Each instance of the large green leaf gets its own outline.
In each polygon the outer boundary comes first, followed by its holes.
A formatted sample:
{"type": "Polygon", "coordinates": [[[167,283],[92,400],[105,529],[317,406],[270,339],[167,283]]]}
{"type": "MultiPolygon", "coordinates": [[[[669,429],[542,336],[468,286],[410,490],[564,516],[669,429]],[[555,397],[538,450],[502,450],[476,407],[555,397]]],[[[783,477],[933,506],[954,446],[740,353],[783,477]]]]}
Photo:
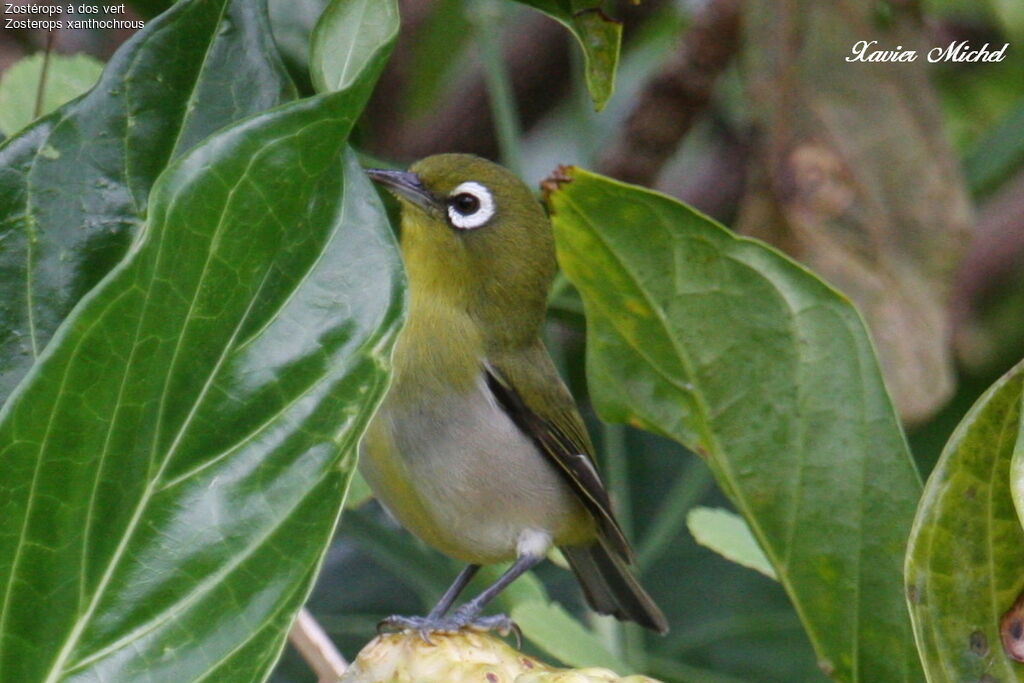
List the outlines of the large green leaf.
{"type": "Polygon", "coordinates": [[[614,93],[616,73],[620,51],[622,28],[621,23],[608,17],[602,10],[603,3],[599,0],[590,1],[570,0],[517,0],[543,12],[568,28],[583,50],[586,82],[596,109],[601,110],[614,93]]]}
{"type": "Polygon", "coordinates": [[[570,168],[567,181],[550,195],[560,263],[583,297],[588,325],[588,376],[592,398],[604,420],[630,422],[678,440],[707,458],[719,483],[745,517],[800,614],[825,671],[841,680],[896,681],[919,678],[919,666],[903,599],[902,558],[921,485],[884,385],[863,323],[848,300],[778,252],[758,242],[736,237],[716,223],[668,197],[570,168]]]}
{"type": "Polygon", "coordinates": [[[169,161],[225,125],[293,98],[294,88],[278,61],[261,2],[249,0],[181,1],[127,42],[112,58],[98,84],[86,95],[47,116],[0,146],[0,307],[0,403],[26,372],[75,303],[121,259],[145,214],[150,186],[169,161]]]}
{"type": "Polygon", "coordinates": [[[978,400],[954,432],[927,483],[910,540],[906,568],[908,602],[925,670],[930,681],[1024,680],[1024,666],[1005,657],[1000,644],[999,624],[1001,615],[1009,609],[1024,586],[1024,533],[1016,514],[1010,486],[1011,457],[1023,447],[1018,442],[1024,372],[1024,362],[1005,375],[978,400]]]}
{"type": "MultiPolygon", "coordinates": [[[[355,461],[355,445],[385,388],[391,343],[402,311],[401,268],[385,212],[345,142],[368,87],[361,78],[350,92],[330,94],[259,114],[208,139],[168,168],[152,190],[147,222],[126,258],[81,301],[0,413],[0,648],[0,680],[256,680],[265,675],[278,655],[291,619],[305,597],[334,526],[355,461]]],[[[370,79],[385,56],[380,54],[363,72],[370,79]]]]}
{"type": "Polygon", "coordinates": [[[384,388],[389,347],[400,311],[399,265],[384,211],[352,155],[341,156],[354,115],[343,94],[319,97],[250,119],[203,144],[167,171],[153,191],[149,222],[127,259],[82,302],[6,406],[0,425],[0,648],[0,680],[104,680],[254,680],[267,671],[306,592],[331,534],[354,461],[354,446],[384,388]]]}

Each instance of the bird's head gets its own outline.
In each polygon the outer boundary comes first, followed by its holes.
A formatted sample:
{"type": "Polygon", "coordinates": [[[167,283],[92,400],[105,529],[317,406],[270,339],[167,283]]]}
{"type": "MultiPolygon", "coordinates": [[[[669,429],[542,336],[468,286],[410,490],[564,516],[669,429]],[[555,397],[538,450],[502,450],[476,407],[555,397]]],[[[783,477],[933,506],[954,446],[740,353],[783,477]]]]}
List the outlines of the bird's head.
{"type": "Polygon", "coordinates": [[[496,325],[509,330],[527,327],[533,336],[543,319],[547,292],[556,269],[551,224],[539,202],[521,180],[503,167],[470,154],[441,154],[420,160],[405,171],[368,170],[370,177],[391,191],[402,203],[401,237],[402,251],[414,295],[444,297],[450,304],[462,306],[491,329],[496,325]]]}

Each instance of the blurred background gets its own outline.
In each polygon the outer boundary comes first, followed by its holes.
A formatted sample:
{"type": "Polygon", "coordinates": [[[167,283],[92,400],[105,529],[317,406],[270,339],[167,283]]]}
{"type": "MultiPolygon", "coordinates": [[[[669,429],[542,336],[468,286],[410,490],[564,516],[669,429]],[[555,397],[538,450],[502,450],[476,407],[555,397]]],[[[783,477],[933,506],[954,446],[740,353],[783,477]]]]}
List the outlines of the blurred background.
{"type": "MultiPolygon", "coordinates": [[[[376,163],[399,166],[435,152],[471,152],[502,162],[535,186],[559,164],[576,164],[679,197],[739,232],[766,240],[803,262],[854,300],[867,320],[922,475],[927,476],[950,432],[980,393],[1024,354],[1024,3],[1019,0],[844,0],[779,3],[768,0],[653,0],[604,3],[606,14],[623,22],[622,54],[615,95],[596,113],[583,80],[582,56],[565,28],[537,12],[508,0],[400,0],[403,24],[394,55],[357,132],[357,146],[376,163]],[[959,42],[1009,48],[999,63],[927,63],[926,50],[959,42]],[[858,40],[877,40],[882,49],[917,49],[920,57],[910,64],[846,62],[858,40]]],[[[729,507],[700,459],[673,443],[627,427],[603,425],[587,408],[582,307],[571,287],[559,279],[552,294],[546,340],[586,414],[622,521],[637,546],[643,580],[669,617],[673,632],[661,639],[586,613],[572,574],[548,562],[536,572],[549,594],[590,624],[607,645],[636,667],[667,681],[771,681],[824,680],[796,615],[778,584],[697,544],[686,525],[687,514],[694,506],[729,507]]],[[[354,494],[309,605],[346,656],[354,656],[384,614],[425,612],[459,568],[399,529],[360,488],[354,494]]],[[[26,122],[14,116],[12,88],[36,87],[41,60],[18,62],[49,48],[54,55],[89,54],[63,89],[83,91],[131,30],[45,31],[0,29],[0,132],[9,136],[26,122]]],[[[282,55],[304,92],[312,92],[306,72],[307,39],[325,0],[270,0],[272,25],[282,55]]],[[[289,649],[273,680],[313,681],[303,662],[289,649]]],[[[150,19],[169,3],[150,0],[131,3],[116,19],[150,19]]],[[[40,101],[40,111],[60,102],[40,101]]]]}

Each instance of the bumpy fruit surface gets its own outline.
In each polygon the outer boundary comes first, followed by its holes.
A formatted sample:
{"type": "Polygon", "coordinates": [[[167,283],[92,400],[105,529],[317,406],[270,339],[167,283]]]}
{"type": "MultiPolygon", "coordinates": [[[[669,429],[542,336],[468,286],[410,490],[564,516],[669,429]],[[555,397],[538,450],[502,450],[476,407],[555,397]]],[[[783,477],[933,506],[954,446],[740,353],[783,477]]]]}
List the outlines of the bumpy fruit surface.
{"type": "Polygon", "coordinates": [[[453,634],[431,634],[429,644],[416,633],[397,633],[378,636],[368,643],[342,677],[341,683],[659,683],[653,679],[638,675],[622,677],[607,669],[599,668],[576,669],[558,669],[517,651],[503,641],[489,635],[466,631],[453,634]]]}

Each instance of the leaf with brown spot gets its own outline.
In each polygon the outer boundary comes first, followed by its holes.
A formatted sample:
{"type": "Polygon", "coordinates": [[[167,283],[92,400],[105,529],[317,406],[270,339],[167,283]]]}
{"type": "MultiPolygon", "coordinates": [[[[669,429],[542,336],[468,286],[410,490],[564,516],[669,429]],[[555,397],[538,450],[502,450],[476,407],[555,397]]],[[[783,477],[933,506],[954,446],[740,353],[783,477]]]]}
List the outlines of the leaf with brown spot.
{"type": "Polygon", "coordinates": [[[1024,679],[1024,667],[1014,662],[991,644],[1001,641],[1006,645],[1019,611],[1018,606],[1003,614],[1024,589],[1024,532],[1015,509],[1009,481],[1020,481],[1019,470],[1021,399],[1024,386],[1024,363],[1019,364],[990,388],[969,411],[950,439],[925,488],[912,531],[907,555],[906,576],[909,607],[922,660],[929,680],[977,681],[987,674],[1001,681],[1024,679]]]}

